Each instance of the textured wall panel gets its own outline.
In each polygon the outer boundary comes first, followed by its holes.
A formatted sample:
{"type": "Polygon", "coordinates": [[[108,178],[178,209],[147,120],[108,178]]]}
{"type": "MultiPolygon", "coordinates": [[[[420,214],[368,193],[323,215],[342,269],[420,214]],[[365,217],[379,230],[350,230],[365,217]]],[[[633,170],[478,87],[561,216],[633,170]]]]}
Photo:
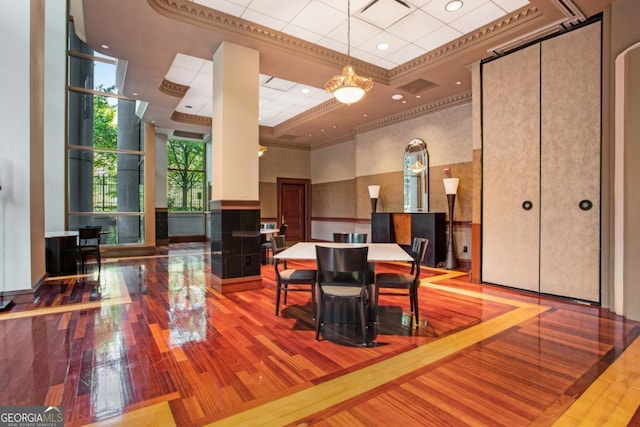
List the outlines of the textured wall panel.
{"type": "Polygon", "coordinates": [[[600,96],[601,52],[600,48],[601,26],[599,22],[542,42],[541,47],[541,226],[540,292],[598,302],[600,298],[600,165],[601,105],[600,96]],[[588,199],[594,206],[589,210],[580,210],[579,202],[588,199]]]}
{"type": "Polygon", "coordinates": [[[539,99],[539,45],[535,45],[483,65],[483,186],[483,261],[482,280],[488,282],[538,291],[539,209],[539,142],[540,138],[539,99]],[[526,211],[521,207],[525,200],[533,202],[533,209],[526,211]]]}
{"type": "Polygon", "coordinates": [[[312,217],[346,218],[350,219],[355,218],[356,194],[355,180],[347,180],[335,182],[319,184],[312,184],[312,217]]]}

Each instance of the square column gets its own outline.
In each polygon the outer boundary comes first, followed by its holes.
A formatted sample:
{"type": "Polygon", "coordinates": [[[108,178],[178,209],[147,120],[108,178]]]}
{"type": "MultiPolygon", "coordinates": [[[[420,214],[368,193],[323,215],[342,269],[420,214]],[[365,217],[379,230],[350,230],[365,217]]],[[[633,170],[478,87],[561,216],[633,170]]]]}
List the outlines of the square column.
{"type": "Polygon", "coordinates": [[[213,56],[212,189],[211,213],[212,285],[218,292],[226,293],[263,287],[260,268],[260,238],[259,165],[257,151],[259,140],[259,52],[239,45],[223,42],[213,56]]]}

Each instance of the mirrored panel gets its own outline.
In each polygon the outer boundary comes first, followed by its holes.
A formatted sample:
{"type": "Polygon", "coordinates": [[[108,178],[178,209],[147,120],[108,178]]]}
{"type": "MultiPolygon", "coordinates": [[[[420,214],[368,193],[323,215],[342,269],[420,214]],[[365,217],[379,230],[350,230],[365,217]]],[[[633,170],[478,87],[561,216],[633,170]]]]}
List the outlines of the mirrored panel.
{"type": "Polygon", "coordinates": [[[403,159],[403,171],[404,212],[429,212],[429,157],[426,144],[423,140],[417,138],[410,141],[405,149],[403,159]]]}

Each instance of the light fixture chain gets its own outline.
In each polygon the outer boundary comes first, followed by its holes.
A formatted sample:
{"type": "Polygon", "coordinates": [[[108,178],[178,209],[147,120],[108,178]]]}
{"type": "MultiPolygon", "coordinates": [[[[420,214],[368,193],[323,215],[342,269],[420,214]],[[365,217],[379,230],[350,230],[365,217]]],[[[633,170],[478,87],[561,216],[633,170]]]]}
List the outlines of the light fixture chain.
{"type": "Polygon", "coordinates": [[[347,58],[348,56],[347,64],[351,63],[350,62],[350,0],[348,0],[347,17],[347,35],[348,47],[347,58]]]}

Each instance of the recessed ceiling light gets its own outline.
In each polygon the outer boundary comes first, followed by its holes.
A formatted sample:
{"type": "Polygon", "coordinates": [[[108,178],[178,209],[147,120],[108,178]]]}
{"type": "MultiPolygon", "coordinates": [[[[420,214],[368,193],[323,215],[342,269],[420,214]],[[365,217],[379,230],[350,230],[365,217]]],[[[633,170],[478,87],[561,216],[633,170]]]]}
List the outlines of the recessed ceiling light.
{"type": "Polygon", "coordinates": [[[403,99],[403,95],[401,94],[394,94],[393,96],[392,94],[392,99],[395,100],[399,100],[403,99]]]}
{"type": "Polygon", "coordinates": [[[101,48],[105,49],[109,49],[109,45],[105,44],[103,44],[102,43],[101,48]]]}
{"type": "Polygon", "coordinates": [[[367,114],[363,114],[363,117],[368,117],[368,115],[367,114]]]}
{"type": "Polygon", "coordinates": [[[463,2],[460,0],[450,0],[445,6],[445,10],[449,12],[453,12],[458,10],[463,6],[463,2]]]}
{"type": "Polygon", "coordinates": [[[138,96],[138,93],[137,92],[133,92],[132,95],[134,96],[138,96]]]}
{"type": "Polygon", "coordinates": [[[408,102],[405,100],[403,100],[402,103],[405,104],[408,102]]]}
{"type": "Polygon", "coordinates": [[[416,99],[420,99],[421,97],[421,95],[416,95],[416,99]]]}
{"type": "Polygon", "coordinates": [[[390,44],[386,42],[383,42],[377,45],[377,47],[378,50],[385,50],[389,48],[390,46],[390,44]]]}
{"type": "Polygon", "coordinates": [[[322,129],[319,131],[323,132],[326,130],[322,129]]]}
{"type": "Polygon", "coordinates": [[[338,127],[335,125],[332,126],[334,129],[338,127]]]}
{"type": "Polygon", "coordinates": [[[310,89],[306,88],[302,88],[300,91],[301,93],[306,94],[310,93],[310,89]]]}
{"type": "Polygon", "coordinates": [[[462,83],[462,81],[456,81],[456,85],[461,85],[462,83]]]}

